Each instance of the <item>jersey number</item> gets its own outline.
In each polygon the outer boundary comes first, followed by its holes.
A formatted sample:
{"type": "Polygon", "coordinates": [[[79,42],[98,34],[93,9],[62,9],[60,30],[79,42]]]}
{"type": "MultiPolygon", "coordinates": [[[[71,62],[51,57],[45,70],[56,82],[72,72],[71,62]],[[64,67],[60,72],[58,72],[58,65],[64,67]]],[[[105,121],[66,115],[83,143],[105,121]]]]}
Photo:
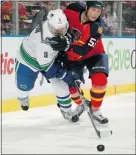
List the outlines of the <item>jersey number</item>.
{"type": "Polygon", "coordinates": [[[48,52],[44,52],[44,58],[48,58],[48,52]]]}
{"type": "Polygon", "coordinates": [[[97,41],[95,38],[91,38],[89,41],[88,45],[91,47],[94,47],[96,45],[97,41]]]}

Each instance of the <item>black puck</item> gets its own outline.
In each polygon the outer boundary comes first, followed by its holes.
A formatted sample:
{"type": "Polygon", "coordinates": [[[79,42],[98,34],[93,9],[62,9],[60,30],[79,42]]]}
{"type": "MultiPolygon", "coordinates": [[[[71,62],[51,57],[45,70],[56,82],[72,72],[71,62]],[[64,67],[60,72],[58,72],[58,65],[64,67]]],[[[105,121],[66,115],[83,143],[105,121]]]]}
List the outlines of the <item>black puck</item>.
{"type": "Polygon", "coordinates": [[[104,145],[98,145],[97,148],[98,151],[104,151],[105,147],[104,145]]]}

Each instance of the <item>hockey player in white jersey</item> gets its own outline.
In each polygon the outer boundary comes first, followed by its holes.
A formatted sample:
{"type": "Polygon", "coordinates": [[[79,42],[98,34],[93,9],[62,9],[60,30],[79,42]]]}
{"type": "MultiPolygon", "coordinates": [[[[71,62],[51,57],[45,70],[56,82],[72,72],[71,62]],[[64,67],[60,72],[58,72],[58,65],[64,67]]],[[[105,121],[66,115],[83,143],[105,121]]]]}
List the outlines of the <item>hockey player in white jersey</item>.
{"type": "Polygon", "coordinates": [[[71,84],[75,80],[79,78],[77,74],[70,71],[67,71],[61,63],[57,61],[57,59],[58,51],[54,51],[51,47],[51,46],[47,44],[50,39],[54,36],[63,36],[66,34],[69,25],[65,15],[60,9],[56,9],[58,10],[53,10],[49,12],[47,17],[47,21],[44,22],[40,24],[33,30],[29,36],[24,39],[21,45],[16,58],[16,83],[18,91],[18,98],[21,104],[22,109],[24,110],[28,110],[29,108],[29,93],[34,87],[35,82],[39,73],[42,73],[45,78],[49,79],[51,83],[52,83],[56,93],[57,98],[60,108],[61,112],[65,119],[67,119],[74,122],[78,120],[78,116],[77,112],[72,110],[71,108],[72,104],[71,103],[71,99],[69,91],[68,84],[71,84]]]}

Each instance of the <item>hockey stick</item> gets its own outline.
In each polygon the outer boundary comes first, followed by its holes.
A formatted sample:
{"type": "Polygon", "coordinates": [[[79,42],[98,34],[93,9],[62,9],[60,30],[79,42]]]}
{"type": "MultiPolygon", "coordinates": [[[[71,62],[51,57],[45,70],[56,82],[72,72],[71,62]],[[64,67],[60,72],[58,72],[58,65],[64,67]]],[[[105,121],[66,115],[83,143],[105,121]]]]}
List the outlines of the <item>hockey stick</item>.
{"type": "Polygon", "coordinates": [[[40,86],[42,86],[44,81],[44,77],[41,73],[41,78],[39,82],[40,82],[40,86]]]}
{"type": "Polygon", "coordinates": [[[39,82],[40,84],[40,86],[42,86],[44,82],[44,79],[46,79],[47,83],[50,83],[49,79],[47,78],[45,74],[43,74],[44,72],[42,74],[42,70],[41,72],[41,78],[39,82]]]}
{"type": "Polygon", "coordinates": [[[86,102],[85,98],[84,97],[80,91],[77,83],[76,82],[75,80],[75,87],[76,87],[81,98],[85,107],[85,111],[86,110],[89,117],[91,121],[95,131],[98,137],[101,138],[106,136],[106,137],[110,135],[112,135],[112,131],[111,130],[105,131],[107,132],[98,130],[94,122],[93,117],[89,109],[89,108],[85,102],[86,102]]]}

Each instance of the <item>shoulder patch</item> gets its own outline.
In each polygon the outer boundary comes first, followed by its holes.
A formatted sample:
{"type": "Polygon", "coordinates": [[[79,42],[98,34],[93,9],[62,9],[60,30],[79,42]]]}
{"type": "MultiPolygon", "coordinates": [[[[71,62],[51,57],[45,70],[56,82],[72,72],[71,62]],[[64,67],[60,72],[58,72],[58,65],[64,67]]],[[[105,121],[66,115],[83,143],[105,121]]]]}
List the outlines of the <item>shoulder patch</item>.
{"type": "Polygon", "coordinates": [[[100,25],[98,28],[98,33],[102,34],[103,30],[103,29],[100,25]]]}

